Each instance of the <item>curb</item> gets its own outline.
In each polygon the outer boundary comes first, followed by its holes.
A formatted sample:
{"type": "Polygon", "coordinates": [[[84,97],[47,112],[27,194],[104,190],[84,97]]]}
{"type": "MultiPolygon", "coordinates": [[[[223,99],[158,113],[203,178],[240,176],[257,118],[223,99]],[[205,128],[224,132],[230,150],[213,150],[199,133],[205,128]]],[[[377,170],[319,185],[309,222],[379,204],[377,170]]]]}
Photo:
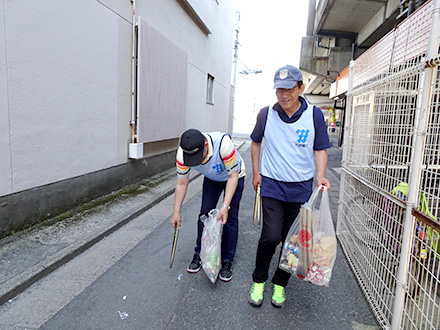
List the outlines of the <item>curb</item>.
{"type": "MultiPolygon", "coordinates": [[[[24,272],[12,279],[2,285],[0,296],[0,305],[1,305],[12,299],[32,285],[52,272],[68,262],[123,226],[132,220],[148,210],[161,201],[174,193],[174,189],[170,189],[161,196],[157,198],[144,207],[135,212],[129,216],[121,220],[114,225],[107,229],[97,235],[92,235],[88,238],[86,238],[77,244],[73,244],[58,252],[47,260],[42,261],[28,269],[24,272]]],[[[191,181],[195,179],[195,176],[191,181]]]]}

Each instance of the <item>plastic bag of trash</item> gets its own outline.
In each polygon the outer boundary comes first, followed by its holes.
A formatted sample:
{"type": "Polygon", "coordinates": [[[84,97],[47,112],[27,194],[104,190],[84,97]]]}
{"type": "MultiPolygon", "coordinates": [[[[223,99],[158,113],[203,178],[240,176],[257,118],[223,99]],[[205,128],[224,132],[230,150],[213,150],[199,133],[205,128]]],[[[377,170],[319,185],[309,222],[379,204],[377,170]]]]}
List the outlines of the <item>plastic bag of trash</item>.
{"type": "Polygon", "coordinates": [[[213,209],[208,213],[208,217],[201,219],[204,223],[204,226],[201,239],[201,250],[200,255],[202,267],[209,280],[213,283],[215,283],[221,268],[221,242],[223,226],[220,221],[217,221],[217,218],[219,210],[217,209],[213,209]]]}
{"type": "Polygon", "coordinates": [[[319,286],[328,286],[336,256],[337,243],[331,215],[327,187],[321,186],[316,188],[308,202],[303,205],[297,218],[292,225],[287,236],[283,246],[279,267],[303,280],[319,286]],[[316,206],[318,194],[321,189],[323,189],[319,210],[316,206]]]}
{"type": "Polygon", "coordinates": [[[298,235],[299,231],[300,213],[294,222],[291,227],[289,231],[283,246],[280,260],[279,264],[279,268],[280,268],[288,272],[292,275],[296,276],[299,259],[299,244],[298,235]]]}

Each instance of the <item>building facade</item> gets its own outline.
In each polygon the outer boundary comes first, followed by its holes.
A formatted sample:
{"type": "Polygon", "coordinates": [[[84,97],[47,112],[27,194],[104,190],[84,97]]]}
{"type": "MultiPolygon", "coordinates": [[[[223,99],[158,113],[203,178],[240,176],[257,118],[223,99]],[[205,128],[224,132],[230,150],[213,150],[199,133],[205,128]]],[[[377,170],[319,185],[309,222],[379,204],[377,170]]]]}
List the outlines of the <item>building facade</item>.
{"type": "Polygon", "coordinates": [[[307,34],[302,40],[300,68],[304,73],[304,78],[306,85],[305,96],[308,100],[324,109],[324,113],[328,122],[330,138],[341,147],[343,138],[344,113],[346,101],[345,96],[347,86],[340,86],[339,91],[344,90],[336,95],[331,85],[337,80],[346,76],[348,72],[348,64],[351,59],[355,60],[416,10],[424,4],[427,0],[378,0],[374,1],[368,0],[310,0],[307,34]],[[333,116],[337,120],[332,120],[333,116]]]}
{"type": "Polygon", "coordinates": [[[234,20],[233,0],[211,0],[202,2],[193,0],[151,0],[49,1],[1,1],[0,21],[0,237],[67,210],[74,206],[119,189],[174,165],[175,150],[181,133],[187,128],[228,131],[231,111],[231,67],[234,20]]]}

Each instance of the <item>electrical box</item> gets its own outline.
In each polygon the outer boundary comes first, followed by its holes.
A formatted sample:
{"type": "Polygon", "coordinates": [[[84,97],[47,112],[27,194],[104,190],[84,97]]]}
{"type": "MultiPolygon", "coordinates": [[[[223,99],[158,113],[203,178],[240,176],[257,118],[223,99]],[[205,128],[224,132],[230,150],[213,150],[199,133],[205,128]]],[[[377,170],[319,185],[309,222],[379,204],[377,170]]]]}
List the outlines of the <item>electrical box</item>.
{"type": "Polygon", "coordinates": [[[130,143],[129,146],[129,158],[132,159],[142,159],[143,157],[143,143],[130,143]]]}

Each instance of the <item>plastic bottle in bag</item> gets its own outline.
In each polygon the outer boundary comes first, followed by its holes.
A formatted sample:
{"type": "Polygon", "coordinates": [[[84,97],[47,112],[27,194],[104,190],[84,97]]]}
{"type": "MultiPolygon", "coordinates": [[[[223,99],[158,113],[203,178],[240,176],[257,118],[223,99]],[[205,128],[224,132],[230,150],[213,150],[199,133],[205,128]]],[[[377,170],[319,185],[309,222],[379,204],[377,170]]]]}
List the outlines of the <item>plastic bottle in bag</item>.
{"type": "Polygon", "coordinates": [[[208,217],[201,218],[201,220],[204,224],[201,241],[201,250],[200,255],[202,267],[209,280],[213,283],[215,283],[221,268],[221,241],[223,226],[220,221],[217,220],[219,209],[213,209],[208,213],[208,217]]]}

